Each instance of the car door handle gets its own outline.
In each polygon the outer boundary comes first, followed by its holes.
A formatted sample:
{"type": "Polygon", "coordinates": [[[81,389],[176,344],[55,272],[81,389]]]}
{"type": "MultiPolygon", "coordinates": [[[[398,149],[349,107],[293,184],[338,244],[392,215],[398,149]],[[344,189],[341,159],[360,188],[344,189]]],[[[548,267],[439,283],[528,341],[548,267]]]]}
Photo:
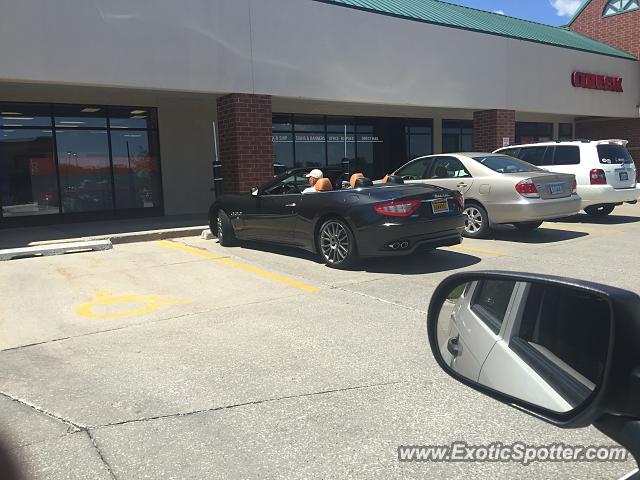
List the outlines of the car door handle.
{"type": "Polygon", "coordinates": [[[454,357],[457,357],[460,353],[461,349],[460,348],[459,342],[459,338],[452,338],[448,340],[447,347],[448,352],[454,357]]]}
{"type": "Polygon", "coordinates": [[[462,182],[458,184],[457,183],[457,187],[466,187],[467,185],[466,183],[462,182]]]}
{"type": "Polygon", "coordinates": [[[296,207],[296,203],[289,203],[291,204],[286,204],[285,207],[296,207]]]}

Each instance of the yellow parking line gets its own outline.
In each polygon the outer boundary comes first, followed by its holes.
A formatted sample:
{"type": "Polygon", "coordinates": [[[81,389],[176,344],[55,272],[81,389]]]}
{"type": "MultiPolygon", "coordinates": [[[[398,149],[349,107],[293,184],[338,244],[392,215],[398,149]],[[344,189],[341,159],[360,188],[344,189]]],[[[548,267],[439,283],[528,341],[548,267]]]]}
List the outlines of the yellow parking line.
{"type": "Polygon", "coordinates": [[[156,242],[165,246],[190,253],[239,269],[250,272],[255,274],[302,290],[309,293],[319,292],[321,289],[285,277],[280,275],[276,274],[224,257],[217,256],[202,250],[178,244],[170,241],[162,240],[156,242]]]}
{"type": "Polygon", "coordinates": [[[504,253],[486,250],[480,249],[471,248],[462,246],[454,246],[449,248],[451,248],[451,249],[469,252],[476,253],[480,253],[492,255],[500,257],[507,256],[509,256],[508,255],[504,253]]]}

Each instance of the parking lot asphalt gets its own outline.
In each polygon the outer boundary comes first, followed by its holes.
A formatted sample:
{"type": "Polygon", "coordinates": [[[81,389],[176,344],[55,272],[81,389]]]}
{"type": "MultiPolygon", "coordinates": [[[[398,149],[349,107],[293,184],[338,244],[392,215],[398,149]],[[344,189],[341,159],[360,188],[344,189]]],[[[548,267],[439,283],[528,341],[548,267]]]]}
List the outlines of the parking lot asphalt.
{"type": "Polygon", "coordinates": [[[526,233],[505,226],[487,240],[465,240],[462,245],[418,256],[367,261],[349,272],[325,268],[310,254],[273,246],[253,245],[225,249],[215,241],[192,237],[115,246],[111,251],[15,260],[1,264],[0,341],[0,433],[31,479],[363,478],[617,478],[633,468],[633,463],[538,463],[524,467],[516,463],[398,463],[398,445],[437,445],[460,441],[475,444],[526,442],[531,444],[612,445],[611,441],[593,429],[559,430],[480,395],[453,381],[435,364],[426,341],[426,312],[432,291],[443,278],[456,271],[494,269],[555,274],[591,280],[637,291],[640,284],[640,262],[632,252],[640,230],[640,207],[625,205],[603,220],[595,221],[583,215],[545,224],[538,231],[526,233]]]}

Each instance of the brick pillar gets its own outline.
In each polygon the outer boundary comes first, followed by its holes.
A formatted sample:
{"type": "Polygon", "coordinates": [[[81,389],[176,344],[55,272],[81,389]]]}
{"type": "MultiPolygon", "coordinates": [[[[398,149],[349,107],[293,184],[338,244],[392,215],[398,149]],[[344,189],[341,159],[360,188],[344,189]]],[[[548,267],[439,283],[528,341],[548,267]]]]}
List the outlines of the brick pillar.
{"type": "Polygon", "coordinates": [[[259,185],[274,177],[274,162],[272,138],[272,103],[271,96],[265,95],[239,94],[234,93],[217,98],[217,111],[219,142],[219,154],[222,165],[225,193],[249,193],[251,187],[259,185]]]}
{"type": "Polygon", "coordinates": [[[509,144],[515,143],[515,111],[511,110],[486,110],[474,112],[474,149],[479,152],[491,152],[499,148],[503,147],[503,138],[509,138],[509,144]]]}

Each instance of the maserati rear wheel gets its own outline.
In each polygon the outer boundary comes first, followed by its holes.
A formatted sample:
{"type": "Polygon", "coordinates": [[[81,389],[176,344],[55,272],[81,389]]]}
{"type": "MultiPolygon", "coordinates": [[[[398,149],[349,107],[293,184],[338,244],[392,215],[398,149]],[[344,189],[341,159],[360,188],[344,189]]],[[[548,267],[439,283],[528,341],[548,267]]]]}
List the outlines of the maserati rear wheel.
{"type": "Polygon", "coordinates": [[[348,268],[356,263],[358,259],[357,248],[354,236],[349,227],[344,221],[336,218],[332,218],[323,223],[318,232],[317,244],[320,255],[324,263],[331,268],[342,269],[348,268]]]}

